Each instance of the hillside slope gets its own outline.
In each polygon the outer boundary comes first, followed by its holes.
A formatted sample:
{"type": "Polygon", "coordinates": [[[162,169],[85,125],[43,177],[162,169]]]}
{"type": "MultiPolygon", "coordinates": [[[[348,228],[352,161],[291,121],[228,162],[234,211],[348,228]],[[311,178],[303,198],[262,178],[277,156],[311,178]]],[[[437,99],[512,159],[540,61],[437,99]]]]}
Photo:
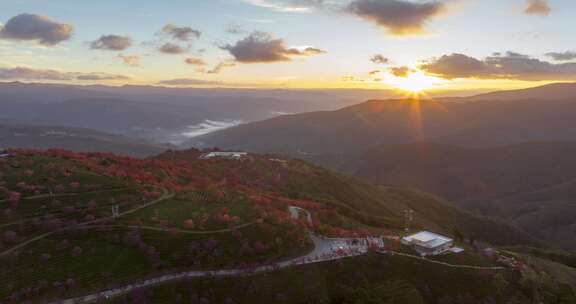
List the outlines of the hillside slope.
{"type": "MultiPolygon", "coordinates": [[[[411,230],[427,229],[453,236],[469,250],[463,255],[441,257],[443,262],[494,265],[492,261],[474,252],[467,240],[481,240],[498,245],[539,246],[538,242],[525,233],[505,223],[467,213],[432,195],[401,187],[380,187],[300,161],[271,155],[252,155],[243,161],[219,159],[199,160],[202,151],[169,151],[148,159],[137,159],[105,153],[76,153],[63,150],[11,150],[8,158],[0,159],[0,266],[0,297],[17,303],[32,299],[68,298],[134,281],[144,277],[190,269],[198,270],[252,267],[309,253],[311,244],[306,228],[319,235],[349,237],[372,235],[402,235],[404,210],[410,209],[416,211],[411,230]],[[287,206],[298,206],[309,211],[313,220],[312,224],[290,218],[287,206]],[[119,208],[117,216],[111,216],[111,208],[119,208]]],[[[400,258],[377,258],[391,264],[386,269],[395,269],[395,276],[404,283],[398,285],[421,292],[427,290],[421,284],[426,277],[417,272],[428,263],[414,268],[414,262],[400,258]]],[[[491,296],[488,289],[455,285],[453,289],[441,293],[452,296],[467,292],[483,299],[491,296]]],[[[450,275],[481,281],[481,273],[455,270],[450,275]]],[[[511,269],[508,279],[514,282],[519,281],[519,274],[511,269]]],[[[440,290],[452,280],[431,284],[440,290]]],[[[436,296],[428,293],[423,297],[432,304],[436,296]]],[[[515,287],[505,296],[520,295],[515,287]]],[[[438,280],[449,279],[443,275],[433,276],[438,280]]]]}
{"type": "Polygon", "coordinates": [[[500,217],[516,224],[533,235],[563,248],[576,249],[572,241],[576,236],[576,193],[574,189],[576,177],[575,143],[545,142],[536,142],[486,149],[474,149],[434,144],[417,144],[384,146],[372,149],[363,156],[357,175],[375,183],[416,187],[456,202],[461,207],[488,215],[500,217]]]}
{"type": "Polygon", "coordinates": [[[265,152],[304,153],[332,153],[365,151],[368,147],[384,144],[399,144],[420,141],[427,141],[476,147],[485,147],[544,140],[553,141],[576,141],[576,123],[572,118],[576,113],[576,84],[562,84],[560,94],[547,94],[541,93],[555,91],[559,85],[553,85],[519,91],[499,92],[467,98],[428,100],[374,100],[335,111],[309,113],[283,116],[263,121],[242,125],[195,138],[188,144],[203,147],[216,147],[265,152]]]}
{"type": "MultiPolygon", "coordinates": [[[[488,218],[476,216],[461,210],[450,203],[432,195],[411,188],[376,186],[356,178],[334,172],[301,160],[297,160],[271,155],[255,156],[251,162],[229,162],[213,161],[211,172],[220,172],[227,183],[247,185],[251,189],[273,192],[290,199],[317,202],[363,225],[381,227],[389,229],[404,229],[404,213],[408,208],[415,211],[414,229],[426,228],[453,235],[457,231],[467,236],[476,238],[499,244],[522,243],[537,243],[539,242],[516,228],[488,218]],[[279,159],[287,162],[283,164],[275,162],[279,159]],[[222,165],[226,167],[214,170],[222,165]],[[487,225],[492,229],[484,229],[487,225]]],[[[196,165],[204,163],[196,159],[196,155],[186,151],[170,151],[160,155],[159,159],[182,160],[196,165]]],[[[335,221],[334,217],[328,216],[324,218],[328,222],[335,221]]]]}

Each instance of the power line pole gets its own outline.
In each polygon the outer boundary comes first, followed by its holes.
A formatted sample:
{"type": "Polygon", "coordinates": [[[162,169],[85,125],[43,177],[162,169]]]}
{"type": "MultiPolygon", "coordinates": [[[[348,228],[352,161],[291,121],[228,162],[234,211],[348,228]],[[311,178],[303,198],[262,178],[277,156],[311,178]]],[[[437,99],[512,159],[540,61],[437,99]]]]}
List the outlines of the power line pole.
{"type": "Polygon", "coordinates": [[[414,210],[410,209],[405,209],[404,212],[404,218],[405,226],[404,228],[406,232],[409,232],[410,230],[411,224],[414,219],[414,210]]]}
{"type": "Polygon", "coordinates": [[[115,218],[119,218],[120,214],[119,213],[119,205],[115,205],[113,206],[112,207],[112,218],[117,219],[115,218]]]}

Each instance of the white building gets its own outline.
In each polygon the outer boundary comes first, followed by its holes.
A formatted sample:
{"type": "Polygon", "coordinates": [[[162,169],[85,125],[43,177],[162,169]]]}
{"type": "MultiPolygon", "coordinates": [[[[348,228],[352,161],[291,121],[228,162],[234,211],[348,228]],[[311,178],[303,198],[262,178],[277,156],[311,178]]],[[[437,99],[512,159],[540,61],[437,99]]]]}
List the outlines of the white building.
{"type": "Polygon", "coordinates": [[[463,249],[453,247],[454,243],[452,239],[441,235],[426,231],[422,231],[415,234],[402,238],[401,242],[406,245],[410,246],[416,250],[421,256],[437,255],[448,252],[461,252],[463,249]]]}
{"type": "Polygon", "coordinates": [[[244,152],[209,152],[200,156],[200,159],[211,159],[216,158],[231,159],[238,160],[248,156],[248,153],[244,152]]]}

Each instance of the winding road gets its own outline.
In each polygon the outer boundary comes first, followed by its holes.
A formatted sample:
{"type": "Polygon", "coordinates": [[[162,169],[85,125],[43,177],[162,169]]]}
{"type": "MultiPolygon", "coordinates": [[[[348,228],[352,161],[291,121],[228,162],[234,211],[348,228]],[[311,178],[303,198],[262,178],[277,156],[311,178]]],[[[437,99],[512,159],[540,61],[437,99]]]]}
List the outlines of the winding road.
{"type": "MultiPolygon", "coordinates": [[[[377,247],[377,252],[384,254],[395,254],[455,268],[501,270],[505,267],[487,267],[463,265],[455,265],[406,254],[394,252],[388,252],[384,250],[384,241],[380,238],[328,238],[310,233],[310,237],[314,245],[312,251],[305,255],[272,264],[249,268],[243,268],[208,270],[194,270],[161,275],[153,278],[144,279],[121,287],[109,289],[79,297],[54,301],[49,304],[65,304],[92,303],[122,295],[137,289],[171,282],[184,279],[197,278],[225,277],[244,276],[276,271],[284,268],[341,259],[363,255],[367,253],[371,247],[377,247]]],[[[120,217],[131,214],[160,202],[174,197],[174,193],[166,189],[162,189],[162,195],[158,199],[121,213],[120,217]]],[[[0,257],[11,253],[31,243],[56,233],[64,231],[71,228],[66,228],[51,232],[37,236],[1,253],[0,257]]],[[[112,218],[102,218],[92,221],[83,223],[73,228],[91,228],[90,224],[95,224],[112,218]]],[[[165,231],[165,229],[150,227],[142,227],[134,226],[134,228],[155,229],[153,230],[165,231]]],[[[298,217],[298,212],[292,215],[298,217]]],[[[305,210],[308,218],[310,214],[305,210]]],[[[247,223],[246,227],[253,223],[247,223]]]]}
{"type": "Polygon", "coordinates": [[[449,264],[451,263],[442,262],[419,256],[402,253],[394,251],[388,251],[386,252],[379,252],[379,253],[396,255],[410,258],[414,259],[444,266],[454,268],[466,269],[477,270],[505,270],[505,267],[497,266],[483,266],[465,265],[449,264]]]}
{"type": "MultiPolygon", "coordinates": [[[[67,304],[92,303],[108,299],[125,294],[137,289],[163,284],[184,279],[244,276],[277,271],[284,268],[347,258],[363,255],[369,251],[369,247],[365,240],[367,239],[345,238],[328,238],[311,234],[310,236],[314,244],[314,249],[309,253],[303,256],[270,265],[266,265],[248,269],[244,268],[213,270],[195,270],[162,275],[154,278],[147,279],[134,283],[80,297],[51,302],[50,304],[67,304]]],[[[379,248],[376,252],[383,254],[391,254],[398,255],[440,265],[453,268],[457,268],[479,270],[505,270],[505,267],[490,267],[467,265],[456,265],[407,254],[396,252],[388,252],[383,250],[383,248],[379,248]]]]}
{"type": "Polygon", "coordinates": [[[362,255],[368,253],[368,246],[362,241],[365,239],[341,238],[327,238],[319,236],[311,235],[311,238],[314,244],[314,249],[309,253],[303,256],[270,265],[266,265],[248,269],[244,268],[215,270],[191,271],[162,275],[154,278],[147,279],[120,287],[103,291],[80,297],[51,302],[50,304],[66,304],[91,303],[125,294],[140,288],[153,286],[179,280],[191,278],[218,277],[227,277],[253,275],[261,273],[276,271],[284,268],[301,265],[316,263],[362,255]]]}

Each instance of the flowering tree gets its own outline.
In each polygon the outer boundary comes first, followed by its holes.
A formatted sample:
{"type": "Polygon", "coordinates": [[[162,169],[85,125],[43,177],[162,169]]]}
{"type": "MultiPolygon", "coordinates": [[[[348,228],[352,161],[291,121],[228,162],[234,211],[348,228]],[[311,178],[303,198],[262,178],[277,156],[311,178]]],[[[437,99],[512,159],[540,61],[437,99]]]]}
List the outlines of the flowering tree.
{"type": "Polygon", "coordinates": [[[17,209],[19,205],[21,198],[21,193],[17,192],[11,192],[9,195],[8,199],[8,203],[9,203],[12,209],[17,209]]]}
{"type": "Polygon", "coordinates": [[[184,221],[184,227],[187,229],[194,229],[194,221],[192,219],[188,219],[184,221]]]}
{"type": "Polygon", "coordinates": [[[16,243],[18,240],[18,236],[16,232],[12,231],[5,231],[3,235],[3,240],[7,243],[16,243]]]}
{"type": "Polygon", "coordinates": [[[76,246],[77,247],[74,247],[72,251],[72,255],[73,257],[77,257],[81,255],[82,255],[83,251],[84,250],[80,247],[76,246]]]}

